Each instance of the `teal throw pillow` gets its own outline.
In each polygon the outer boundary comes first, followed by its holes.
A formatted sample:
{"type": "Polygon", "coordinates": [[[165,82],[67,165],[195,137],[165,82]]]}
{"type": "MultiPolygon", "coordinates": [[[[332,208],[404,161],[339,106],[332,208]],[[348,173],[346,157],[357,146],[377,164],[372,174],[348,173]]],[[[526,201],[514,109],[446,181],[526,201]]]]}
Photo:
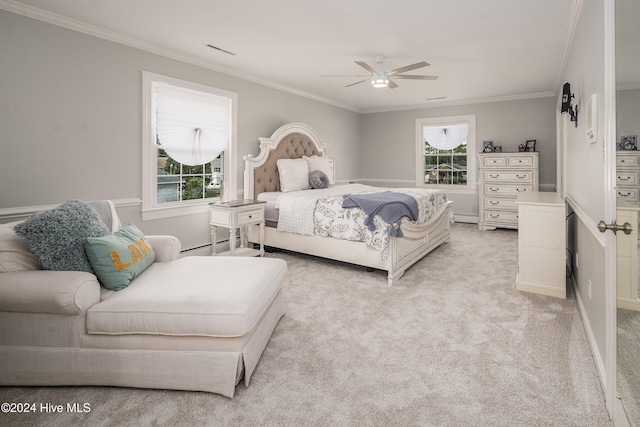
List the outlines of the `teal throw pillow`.
{"type": "Polygon", "coordinates": [[[129,224],[111,235],[94,238],[88,238],[85,244],[86,253],[96,274],[100,281],[106,288],[117,291],[126,288],[132,280],[138,276],[155,261],[155,252],[141,231],[134,224],[129,224]]]}

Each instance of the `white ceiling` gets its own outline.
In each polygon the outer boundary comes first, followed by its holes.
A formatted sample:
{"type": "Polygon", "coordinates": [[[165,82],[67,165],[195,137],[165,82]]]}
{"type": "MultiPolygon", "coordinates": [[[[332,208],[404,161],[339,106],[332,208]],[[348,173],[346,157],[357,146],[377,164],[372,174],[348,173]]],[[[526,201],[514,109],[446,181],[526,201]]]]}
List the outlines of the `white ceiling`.
{"type": "Polygon", "coordinates": [[[458,103],[492,99],[542,96],[557,92],[568,40],[570,41],[577,0],[203,0],[0,0],[0,7],[54,22],[128,44],[184,57],[212,68],[292,90],[361,112],[396,109],[435,103],[458,103]],[[397,89],[376,89],[366,82],[352,87],[343,86],[363,79],[344,77],[322,77],[326,75],[367,74],[353,61],[364,61],[372,65],[376,54],[386,55],[385,69],[389,70],[425,60],[432,65],[407,73],[439,75],[436,81],[396,80],[397,89]],[[208,43],[237,54],[233,56],[209,48],[208,43]]]}

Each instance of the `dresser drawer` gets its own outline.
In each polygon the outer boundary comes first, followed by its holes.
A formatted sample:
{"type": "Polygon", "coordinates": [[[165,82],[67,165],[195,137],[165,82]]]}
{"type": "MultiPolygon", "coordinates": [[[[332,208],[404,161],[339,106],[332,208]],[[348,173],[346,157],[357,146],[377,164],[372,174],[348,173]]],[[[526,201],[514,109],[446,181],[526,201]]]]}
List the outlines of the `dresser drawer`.
{"type": "Polygon", "coordinates": [[[499,222],[497,221],[506,222],[517,223],[518,219],[518,212],[506,212],[502,211],[500,212],[488,211],[484,211],[484,220],[487,222],[499,222]]]}
{"type": "Polygon", "coordinates": [[[617,154],[616,159],[616,164],[617,166],[621,166],[638,167],[639,163],[638,156],[634,155],[631,155],[617,154]]]}
{"type": "Polygon", "coordinates": [[[638,201],[639,188],[637,187],[635,188],[620,188],[616,189],[616,193],[617,197],[618,198],[633,202],[634,201],[638,201]]]}
{"type": "Polygon", "coordinates": [[[484,198],[484,205],[485,209],[513,210],[517,210],[516,199],[512,197],[510,198],[504,198],[492,197],[488,196],[484,198]]]}
{"type": "Polygon", "coordinates": [[[618,170],[616,176],[616,181],[617,185],[638,185],[639,183],[638,177],[640,172],[636,171],[632,171],[618,170]]]}
{"type": "Polygon", "coordinates": [[[484,186],[485,195],[489,196],[493,194],[510,195],[514,196],[521,193],[533,191],[533,185],[516,185],[498,184],[494,185],[488,184],[484,186]]]}
{"type": "Polygon", "coordinates": [[[490,157],[492,156],[485,156],[487,157],[482,157],[482,163],[481,167],[494,167],[507,166],[507,158],[502,156],[490,157]]]}
{"type": "Polygon", "coordinates": [[[511,166],[533,166],[534,164],[534,156],[532,155],[526,155],[528,156],[509,157],[508,160],[508,165],[511,166]]]}
{"type": "Polygon", "coordinates": [[[529,170],[523,171],[501,171],[485,170],[483,174],[484,181],[488,183],[493,182],[514,182],[533,183],[533,172],[529,170]]]}

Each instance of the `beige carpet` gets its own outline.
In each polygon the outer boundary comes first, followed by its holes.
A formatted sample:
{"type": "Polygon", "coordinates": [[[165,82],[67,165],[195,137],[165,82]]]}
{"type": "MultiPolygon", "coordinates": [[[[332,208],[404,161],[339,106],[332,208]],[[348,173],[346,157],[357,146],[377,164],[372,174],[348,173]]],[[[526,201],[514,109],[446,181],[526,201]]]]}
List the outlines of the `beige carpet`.
{"type": "Polygon", "coordinates": [[[98,387],[24,388],[0,388],[0,401],[64,404],[71,402],[90,403],[91,412],[82,414],[0,414],[0,424],[16,426],[88,425],[95,426],[145,425],[278,426],[610,426],[598,377],[573,295],[566,300],[518,292],[513,288],[517,256],[517,232],[505,230],[481,232],[473,225],[454,224],[452,242],[442,246],[408,270],[395,287],[386,286],[386,273],[286,252],[267,255],[286,259],[290,270],[284,287],[288,310],[275,331],[248,388],[240,385],[233,400],[207,393],[98,387]]]}
{"type": "Polygon", "coordinates": [[[634,426],[640,424],[640,312],[622,309],[618,309],[617,334],[618,343],[617,344],[617,376],[618,386],[617,390],[629,419],[632,420],[631,425],[634,426]]]}

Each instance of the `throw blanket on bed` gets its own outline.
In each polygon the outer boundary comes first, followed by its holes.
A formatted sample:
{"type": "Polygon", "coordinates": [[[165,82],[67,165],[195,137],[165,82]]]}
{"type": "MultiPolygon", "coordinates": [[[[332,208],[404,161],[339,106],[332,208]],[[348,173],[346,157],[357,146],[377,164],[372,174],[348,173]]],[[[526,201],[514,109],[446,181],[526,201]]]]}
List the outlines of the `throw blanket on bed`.
{"type": "Polygon", "coordinates": [[[385,222],[391,226],[388,231],[390,236],[404,237],[400,227],[402,219],[405,216],[414,221],[418,219],[419,213],[416,199],[408,195],[396,192],[386,191],[386,192],[357,195],[349,195],[345,196],[341,206],[344,208],[359,208],[363,210],[367,216],[364,222],[370,231],[374,231],[376,227],[373,219],[377,215],[385,222]]]}

